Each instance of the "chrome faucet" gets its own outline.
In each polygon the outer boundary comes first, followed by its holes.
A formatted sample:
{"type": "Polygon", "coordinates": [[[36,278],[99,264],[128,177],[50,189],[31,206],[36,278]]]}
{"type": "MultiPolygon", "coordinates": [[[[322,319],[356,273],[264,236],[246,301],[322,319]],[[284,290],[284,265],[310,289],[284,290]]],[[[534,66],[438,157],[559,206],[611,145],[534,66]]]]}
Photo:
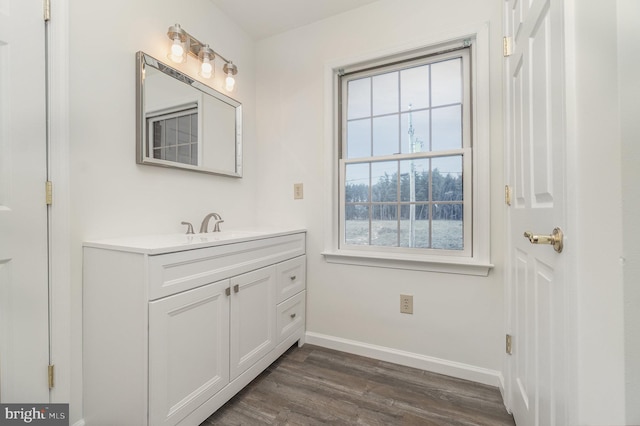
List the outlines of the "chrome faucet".
{"type": "Polygon", "coordinates": [[[215,218],[215,222],[214,227],[212,232],[220,232],[219,224],[224,222],[219,214],[215,213],[211,213],[207,215],[206,215],[201,225],[199,233],[206,233],[208,229],[209,222],[212,217],[215,218]]]}

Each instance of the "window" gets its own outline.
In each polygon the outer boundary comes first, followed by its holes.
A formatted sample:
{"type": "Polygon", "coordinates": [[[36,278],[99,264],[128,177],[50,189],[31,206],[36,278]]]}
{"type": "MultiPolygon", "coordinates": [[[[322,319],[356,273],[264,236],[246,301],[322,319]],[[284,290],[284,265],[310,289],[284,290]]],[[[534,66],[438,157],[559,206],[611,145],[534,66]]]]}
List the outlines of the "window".
{"type": "Polygon", "coordinates": [[[150,151],[152,158],[192,165],[198,165],[198,105],[193,105],[166,111],[151,113],[147,114],[148,137],[151,143],[151,149],[150,151]]]}
{"type": "Polygon", "coordinates": [[[400,52],[388,51],[386,57],[360,56],[351,63],[334,63],[327,66],[327,97],[334,100],[333,106],[327,103],[327,128],[334,129],[330,142],[334,148],[326,160],[335,170],[330,177],[332,190],[326,197],[332,210],[328,217],[332,234],[327,236],[324,255],[327,262],[478,275],[487,275],[490,268],[490,187],[489,150],[490,128],[488,27],[484,26],[477,31],[450,42],[419,45],[412,50],[404,46],[400,52]]]}
{"type": "Polygon", "coordinates": [[[468,47],[453,52],[343,75],[341,79],[341,158],[340,163],[341,247],[357,246],[400,251],[419,251],[450,255],[470,255],[472,201],[470,194],[471,161],[470,74],[468,47]]]}

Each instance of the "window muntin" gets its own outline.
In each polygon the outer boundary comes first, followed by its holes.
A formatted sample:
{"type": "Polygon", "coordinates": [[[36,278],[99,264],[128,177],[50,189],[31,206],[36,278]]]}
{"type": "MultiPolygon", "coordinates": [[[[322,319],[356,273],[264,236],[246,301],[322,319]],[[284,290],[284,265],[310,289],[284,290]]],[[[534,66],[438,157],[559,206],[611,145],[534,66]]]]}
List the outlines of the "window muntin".
{"type": "Polygon", "coordinates": [[[344,107],[341,112],[340,207],[340,248],[377,251],[424,252],[471,257],[471,150],[470,73],[468,48],[341,76],[341,103],[344,107]]]}
{"type": "Polygon", "coordinates": [[[169,111],[157,112],[147,115],[148,136],[150,141],[150,156],[157,159],[191,165],[199,165],[198,113],[198,107],[195,105],[182,108],[176,108],[169,111]]]}

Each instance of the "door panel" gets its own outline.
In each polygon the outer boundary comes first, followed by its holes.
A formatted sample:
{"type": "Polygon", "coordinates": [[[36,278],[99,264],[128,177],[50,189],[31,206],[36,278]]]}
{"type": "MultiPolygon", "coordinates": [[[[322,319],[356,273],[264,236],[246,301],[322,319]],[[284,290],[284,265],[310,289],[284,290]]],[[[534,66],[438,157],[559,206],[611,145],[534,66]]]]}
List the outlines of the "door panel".
{"type": "Polygon", "coordinates": [[[512,375],[515,382],[519,400],[521,400],[525,410],[528,410],[531,401],[530,396],[535,393],[530,391],[530,384],[532,380],[530,369],[530,362],[526,358],[530,355],[531,339],[533,332],[530,312],[533,308],[528,304],[534,299],[530,296],[533,292],[528,280],[529,276],[528,271],[528,255],[523,251],[516,249],[514,256],[515,257],[514,292],[514,301],[518,304],[512,308],[519,314],[514,317],[513,331],[514,337],[513,345],[518,348],[519,353],[525,358],[522,362],[514,363],[512,375]]]}
{"type": "Polygon", "coordinates": [[[519,57],[512,72],[511,79],[513,90],[512,94],[513,98],[510,117],[513,128],[513,134],[511,137],[512,149],[514,153],[512,168],[512,184],[515,203],[514,208],[525,208],[525,161],[526,159],[524,141],[524,122],[522,103],[522,96],[524,92],[523,58],[519,57]]]}
{"type": "Polygon", "coordinates": [[[553,311],[553,287],[556,283],[553,267],[537,260],[535,267],[535,275],[536,305],[538,309],[536,313],[536,323],[538,330],[536,337],[538,374],[537,378],[539,394],[545,396],[538,401],[538,425],[554,425],[553,411],[557,402],[554,393],[553,379],[554,361],[552,336],[554,335],[553,326],[556,322],[553,311]]]}
{"type": "Polygon", "coordinates": [[[509,296],[508,331],[513,337],[512,355],[508,358],[507,400],[518,425],[563,425],[566,417],[563,401],[566,385],[563,369],[566,359],[563,309],[565,301],[565,284],[563,275],[564,257],[548,244],[533,244],[523,235],[526,230],[538,235],[550,235],[554,228],[564,226],[564,83],[562,51],[562,0],[506,0],[505,27],[513,38],[513,52],[506,60],[506,87],[507,99],[506,130],[507,176],[513,192],[513,204],[508,210],[508,288],[509,296]]]}
{"type": "Polygon", "coordinates": [[[46,163],[44,22],[42,1],[0,0],[0,401],[4,403],[17,402],[49,402],[47,368],[49,358],[47,219],[45,197],[46,163]]]}
{"type": "Polygon", "coordinates": [[[531,117],[530,130],[531,128],[530,151],[532,163],[531,173],[533,186],[532,197],[532,208],[552,208],[552,176],[550,172],[553,166],[552,145],[553,140],[550,134],[550,115],[553,110],[550,102],[551,96],[549,92],[549,56],[551,48],[549,37],[549,17],[547,4],[538,19],[529,38],[529,67],[531,71],[529,78],[531,86],[529,104],[526,109],[530,111],[531,117]]]}

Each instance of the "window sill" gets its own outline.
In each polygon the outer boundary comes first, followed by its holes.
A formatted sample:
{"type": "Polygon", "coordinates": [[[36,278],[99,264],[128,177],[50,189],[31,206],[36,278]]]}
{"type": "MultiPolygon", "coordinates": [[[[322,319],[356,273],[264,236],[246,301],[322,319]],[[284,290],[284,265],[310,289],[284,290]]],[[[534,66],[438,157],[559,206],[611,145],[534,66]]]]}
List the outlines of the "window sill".
{"type": "Polygon", "coordinates": [[[488,276],[489,272],[494,266],[493,264],[476,261],[469,259],[457,259],[439,256],[439,257],[419,255],[401,255],[377,252],[364,252],[353,250],[336,250],[334,251],[326,251],[322,253],[328,263],[346,264],[364,266],[423,271],[457,274],[479,276],[488,276]]]}

